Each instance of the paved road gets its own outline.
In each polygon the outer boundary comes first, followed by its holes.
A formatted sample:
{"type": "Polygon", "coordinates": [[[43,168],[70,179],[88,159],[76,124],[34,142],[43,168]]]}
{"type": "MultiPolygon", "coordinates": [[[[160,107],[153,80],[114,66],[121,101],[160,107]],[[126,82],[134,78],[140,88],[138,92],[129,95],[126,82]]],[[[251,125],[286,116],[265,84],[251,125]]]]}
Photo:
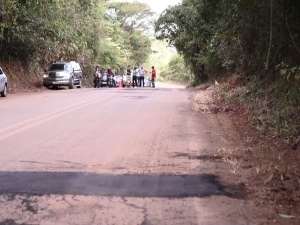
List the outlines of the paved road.
{"type": "Polygon", "coordinates": [[[213,154],[217,147],[216,136],[212,135],[207,121],[191,110],[191,93],[181,86],[175,85],[158,84],[156,88],[110,88],[95,89],[87,88],[70,90],[66,89],[52,90],[34,94],[13,95],[0,99],[0,121],[1,127],[0,144],[0,224],[142,224],[234,224],[247,224],[247,218],[241,216],[239,208],[246,208],[246,202],[241,200],[242,195],[230,191],[230,185],[222,183],[220,178],[212,172],[211,162],[221,162],[222,160],[213,154]]]}

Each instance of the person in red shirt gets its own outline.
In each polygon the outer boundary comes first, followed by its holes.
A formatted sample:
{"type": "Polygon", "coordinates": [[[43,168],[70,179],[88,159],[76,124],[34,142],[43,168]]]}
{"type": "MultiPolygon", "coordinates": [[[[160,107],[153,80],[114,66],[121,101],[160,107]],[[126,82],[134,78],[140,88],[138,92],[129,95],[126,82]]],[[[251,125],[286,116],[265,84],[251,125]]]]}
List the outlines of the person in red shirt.
{"type": "Polygon", "coordinates": [[[152,70],[151,75],[152,73],[152,80],[151,78],[152,83],[152,87],[155,88],[155,81],[156,75],[156,71],[154,67],[155,66],[152,66],[152,70]]]}

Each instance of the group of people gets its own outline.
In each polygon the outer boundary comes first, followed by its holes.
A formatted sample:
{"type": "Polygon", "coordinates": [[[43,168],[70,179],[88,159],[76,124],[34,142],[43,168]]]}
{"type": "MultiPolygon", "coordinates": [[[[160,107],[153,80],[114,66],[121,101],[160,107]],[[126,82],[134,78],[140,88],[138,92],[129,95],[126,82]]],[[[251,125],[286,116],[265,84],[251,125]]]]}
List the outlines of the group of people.
{"type": "MultiPolygon", "coordinates": [[[[140,68],[134,67],[133,66],[133,70],[129,64],[126,70],[126,72],[127,77],[126,78],[126,86],[140,87],[144,87],[145,85],[145,76],[147,73],[147,72],[142,65],[140,68]]],[[[94,86],[96,87],[100,80],[103,74],[107,74],[110,78],[110,75],[114,76],[114,75],[113,71],[109,68],[104,72],[100,70],[99,66],[96,66],[94,76],[94,86]]],[[[152,66],[151,75],[151,85],[154,89],[155,87],[156,71],[154,67],[155,66],[152,66]]],[[[113,82],[115,82],[114,79],[113,82]]]]}
{"type": "Polygon", "coordinates": [[[98,78],[101,78],[104,73],[107,73],[107,75],[113,75],[114,77],[114,74],[110,67],[106,70],[108,71],[101,71],[99,66],[96,66],[94,76],[98,78]]]}
{"type": "MultiPolygon", "coordinates": [[[[133,70],[129,64],[126,71],[126,73],[127,77],[126,82],[128,82],[130,86],[131,82],[131,74],[132,76],[132,86],[135,87],[144,87],[145,85],[145,76],[147,73],[147,71],[141,66],[140,68],[134,67],[133,66],[133,70]]],[[[156,71],[154,67],[155,66],[152,66],[151,75],[151,85],[154,89],[155,87],[156,71]]]]}
{"type": "Polygon", "coordinates": [[[110,67],[106,70],[108,71],[101,71],[99,66],[96,66],[94,75],[94,79],[93,84],[94,82],[94,87],[97,87],[98,86],[101,79],[103,75],[107,75],[110,80],[111,78],[112,86],[116,86],[115,80],[113,78],[114,74],[110,67]],[[112,74],[112,78],[111,76],[112,74]]]}

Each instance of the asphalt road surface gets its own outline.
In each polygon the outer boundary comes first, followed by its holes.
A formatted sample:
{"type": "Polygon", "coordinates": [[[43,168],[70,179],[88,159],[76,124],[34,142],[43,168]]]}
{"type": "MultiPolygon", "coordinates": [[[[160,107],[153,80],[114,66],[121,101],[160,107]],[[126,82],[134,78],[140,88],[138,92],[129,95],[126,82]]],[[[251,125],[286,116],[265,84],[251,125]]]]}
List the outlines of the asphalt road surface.
{"type": "Polygon", "coordinates": [[[214,162],[223,161],[213,154],[218,144],[218,136],[213,134],[207,120],[191,109],[191,93],[182,86],[158,83],[156,88],[93,88],[48,90],[40,93],[26,94],[16,94],[0,99],[0,225],[21,224],[25,225],[38,224],[48,225],[53,224],[108,224],[148,225],[153,224],[250,224],[246,213],[242,213],[242,209],[246,211],[251,207],[244,201],[241,193],[230,191],[232,187],[213,173],[214,162]]]}

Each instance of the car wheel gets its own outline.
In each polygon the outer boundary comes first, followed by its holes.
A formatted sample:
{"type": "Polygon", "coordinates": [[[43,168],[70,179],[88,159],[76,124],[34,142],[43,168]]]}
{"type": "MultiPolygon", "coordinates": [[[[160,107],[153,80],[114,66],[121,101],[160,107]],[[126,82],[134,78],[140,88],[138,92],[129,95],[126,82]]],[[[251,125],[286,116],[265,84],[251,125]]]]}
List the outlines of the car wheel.
{"type": "Polygon", "coordinates": [[[73,89],[74,87],[74,78],[70,78],[69,87],[69,89],[73,89]]]}
{"type": "Polygon", "coordinates": [[[7,95],[7,86],[6,83],[4,86],[4,90],[0,93],[1,95],[1,97],[6,97],[7,95]]]}

